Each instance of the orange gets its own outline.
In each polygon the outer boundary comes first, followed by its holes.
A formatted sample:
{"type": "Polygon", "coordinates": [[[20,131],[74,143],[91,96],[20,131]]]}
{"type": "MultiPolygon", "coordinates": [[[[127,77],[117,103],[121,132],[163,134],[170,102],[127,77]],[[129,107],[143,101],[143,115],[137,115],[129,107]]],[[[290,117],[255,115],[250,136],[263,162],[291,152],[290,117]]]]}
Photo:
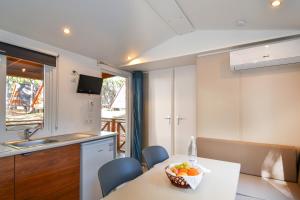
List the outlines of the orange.
{"type": "Polygon", "coordinates": [[[199,174],[198,170],[194,168],[190,168],[187,172],[188,175],[191,176],[195,176],[199,174]]]}
{"type": "Polygon", "coordinates": [[[176,175],[179,176],[187,176],[189,175],[185,172],[180,172],[176,175]]]}
{"type": "Polygon", "coordinates": [[[171,168],[171,171],[176,174],[178,174],[179,170],[178,172],[178,169],[174,168],[171,168]]]}
{"type": "Polygon", "coordinates": [[[179,169],[178,172],[179,173],[187,173],[188,171],[188,169],[187,169],[181,168],[183,169],[179,169]]]}

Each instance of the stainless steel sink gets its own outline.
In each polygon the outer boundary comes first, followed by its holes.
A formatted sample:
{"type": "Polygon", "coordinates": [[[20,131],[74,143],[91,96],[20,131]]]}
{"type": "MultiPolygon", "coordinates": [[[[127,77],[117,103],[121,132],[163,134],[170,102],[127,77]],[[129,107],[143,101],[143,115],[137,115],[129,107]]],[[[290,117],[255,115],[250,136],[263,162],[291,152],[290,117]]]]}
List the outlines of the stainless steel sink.
{"type": "Polygon", "coordinates": [[[95,135],[86,133],[74,133],[76,134],[71,134],[55,136],[50,137],[46,138],[39,139],[33,140],[22,140],[12,141],[4,143],[4,145],[17,149],[24,149],[34,147],[41,146],[53,143],[60,142],[65,142],[69,141],[82,139],[92,137],[96,136],[95,135]]]}
{"type": "Polygon", "coordinates": [[[14,141],[5,143],[5,145],[15,148],[20,149],[28,148],[32,147],[41,146],[47,144],[58,142],[58,140],[48,139],[40,139],[36,140],[30,140],[14,141]]]}

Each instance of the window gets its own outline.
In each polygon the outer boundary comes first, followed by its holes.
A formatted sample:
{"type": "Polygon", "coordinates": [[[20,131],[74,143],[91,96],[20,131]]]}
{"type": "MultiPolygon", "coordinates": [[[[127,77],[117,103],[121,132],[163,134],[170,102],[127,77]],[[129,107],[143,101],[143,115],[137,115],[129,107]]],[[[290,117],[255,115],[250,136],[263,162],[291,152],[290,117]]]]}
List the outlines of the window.
{"type": "Polygon", "coordinates": [[[0,133],[20,133],[20,131],[30,128],[41,127],[44,134],[45,133],[52,133],[54,128],[57,128],[57,89],[56,85],[57,79],[56,60],[56,56],[50,55],[20,47],[1,42],[0,43],[0,133]]]}
{"type": "Polygon", "coordinates": [[[10,131],[13,130],[18,130],[28,128],[33,128],[38,126],[43,127],[44,125],[44,112],[45,108],[44,97],[44,66],[41,64],[18,58],[7,56],[6,81],[6,130],[10,131]]]}
{"type": "Polygon", "coordinates": [[[126,133],[127,132],[127,121],[126,116],[128,112],[126,104],[127,100],[126,91],[128,86],[126,85],[127,78],[107,73],[102,73],[103,82],[101,96],[102,109],[101,110],[101,130],[105,130],[119,133],[118,134],[117,143],[117,149],[119,156],[125,156],[124,154],[126,151],[126,140],[128,140],[126,133]]]}

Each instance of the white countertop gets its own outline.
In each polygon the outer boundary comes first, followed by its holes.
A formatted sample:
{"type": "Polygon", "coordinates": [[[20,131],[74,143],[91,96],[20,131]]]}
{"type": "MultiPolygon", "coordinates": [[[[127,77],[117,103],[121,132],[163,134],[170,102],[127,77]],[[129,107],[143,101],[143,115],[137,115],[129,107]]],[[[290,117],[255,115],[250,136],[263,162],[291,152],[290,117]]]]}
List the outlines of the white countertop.
{"type": "Polygon", "coordinates": [[[33,152],[36,151],[48,149],[58,147],[74,144],[86,142],[96,140],[105,139],[103,138],[113,137],[117,135],[117,133],[113,132],[102,131],[98,134],[89,132],[83,133],[76,133],[72,134],[60,135],[48,137],[47,138],[58,140],[58,142],[51,143],[38,146],[21,149],[17,149],[12,147],[7,146],[4,144],[0,144],[0,157],[14,156],[15,155],[33,152]]]}
{"type": "Polygon", "coordinates": [[[165,173],[165,167],[172,163],[187,161],[189,157],[180,155],[181,156],[174,156],[164,162],[157,165],[136,179],[127,183],[122,187],[121,187],[104,198],[104,200],[120,200],[118,199],[127,200],[178,200],[235,200],[240,171],[240,164],[215,160],[202,158],[198,158],[198,163],[211,170],[210,173],[205,174],[200,184],[195,190],[178,188],[171,184],[165,173]]]}

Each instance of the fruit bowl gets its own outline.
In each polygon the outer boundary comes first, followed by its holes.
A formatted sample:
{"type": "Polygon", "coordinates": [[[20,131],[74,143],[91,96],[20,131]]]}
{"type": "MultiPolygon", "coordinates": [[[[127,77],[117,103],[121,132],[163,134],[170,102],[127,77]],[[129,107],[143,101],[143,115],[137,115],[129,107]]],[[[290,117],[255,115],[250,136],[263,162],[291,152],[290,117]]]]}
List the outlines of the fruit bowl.
{"type": "Polygon", "coordinates": [[[182,188],[190,188],[190,184],[188,182],[195,182],[199,184],[201,180],[203,175],[203,171],[199,166],[195,165],[191,165],[191,164],[187,162],[182,162],[184,163],[177,163],[171,164],[165,168],[165,172],[170,181],[174,186],[182,188]]]}

